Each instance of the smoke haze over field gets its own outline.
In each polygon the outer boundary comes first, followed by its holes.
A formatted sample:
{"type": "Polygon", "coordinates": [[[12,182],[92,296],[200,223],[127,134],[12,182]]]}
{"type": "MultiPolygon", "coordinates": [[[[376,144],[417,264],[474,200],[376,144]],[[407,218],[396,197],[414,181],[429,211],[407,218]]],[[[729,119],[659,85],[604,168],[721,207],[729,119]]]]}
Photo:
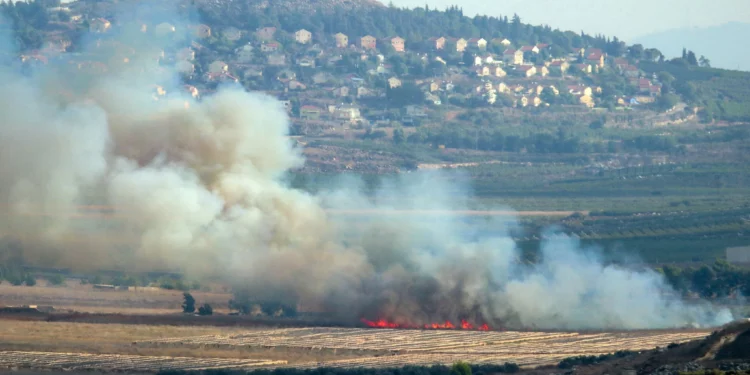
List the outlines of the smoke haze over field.
{"type": "Polygon", "coordinates": [[[128,270],[177,269],[195,277],[221,277],[248,298],[315,307],[346,320],[382,319],[410,325],[461,319],[498,326],[552,328],[651,328],[722,324],[731,319],[729,312],[704,304],[688,306],[671,296],[663,279],[657,273],[604,265],[592,252],[582,250],[574,239],[558,235],[542,245],[543,261],[535,265],[524,265],[508,232],[517,226],[513,218],[505,217],[467,227],[458,218],[423,220],[391,215],[362,221],[332,220],[325,209],[391,209],[387,198],[397,194],[410,204],[402,208],[454,210],[466,209],[469,188],[449,183],[438,173],[416,173],[393,179],[374,196],[364,197],[357,181],[342,179],[340,188],[315,195],[289,188],[281,181],[285,172],[303,165],[304,159],[287,137],[288,119],[281,104],[268,96],[227,87],[197,100],[185,93],[177,78],[150,58],[160,42],[158,38],[123,36],[118,39],[94,41],[84,54],[108,60],[106,73],[87,65],[52,63],[31,75],[23,75],[14,67],[2,67],[0,93],[0,192],[2,196],[0,231],[21,241],[27,261],[78,268],[119,268],[128,270]],[[89,205],[104,205],[126,214],[114,220],[72,220],[66,215],[89,205]],[[102,46],[133,48],[127,63],[118,53],[102,46]],[[154,98],[154,83],[164,87],[168,95],[154,98]]]}

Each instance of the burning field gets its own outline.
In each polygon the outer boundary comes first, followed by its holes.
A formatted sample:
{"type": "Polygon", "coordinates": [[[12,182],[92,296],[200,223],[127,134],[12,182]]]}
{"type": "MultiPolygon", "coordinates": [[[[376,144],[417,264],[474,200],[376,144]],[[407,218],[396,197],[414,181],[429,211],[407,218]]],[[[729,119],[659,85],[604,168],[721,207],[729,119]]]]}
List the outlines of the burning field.
{"type": "Polygon", "coordinates": [[[596,355],[625,350],[639,351],[703,338],[711,332],[703,330],[605,332],[558,332],[476,331],[453,329],[407,330],[358,328],[277,328],[245,329],[150,326],[127,326],[115,324],[52,323],[44,322],[9,322],[0,320],[0,331],[4,339],[0,346],[0,367],[80,370],[157,371],[161,369],[198,369],[227,368],[246,369],[283,367],[310,368],[323,366],[344,368],[363,367],[398,367],[408,365],[450,364],[460,359],[475,364],[500,364],[512,362],[526,368],[555,364],[563,358],[580,355],[596,355]],[[44,342],[51,340],[53,335],[57,338],[54,350],[45,349],[44,342]]]}
{"type": "MultiPolygon", "coordinates": [[[[183,273],[192,279],[230,286],[234,305],[248,313],[257,305],[269,316],[304,306],[346,326],[366,324],[378,327],[425,328],[489,331],[493,329],[604,330],[719,326],[733,319],[732,312],[705,301],[686,304],[655,271],[644,267],[611,263],[594,249],[582,248],[577,239],[550,231],[541,245],[538,262],[528,265],[513,238],[520,228],[513,215],[481,217],[470,223],[459,215],[430,215],[439,212],[469,212],[470,183],[459,175],[436,172],[398,174],[372,190],[356,177],[342,176],[336,184],[314,193],[290,187],[287,176],[306,165],[301,151],[289,138],[289,120],[282,102],[262,93],[249,92],[237,85],[219,86],[215,92],[197,97],[186,90],[177,71],[154,61],[154,51],[168,51],[188,47],[190,37],[165,39],[146,33],[112,33],[90,36],[91,44],[29,73],[10,63],[0,67],[0,110],[4,117],[0,130],[0,202],[0,235],[25,263],[43,267],[63,267],[82,272],[105,269],[125,272],[166,271],[183,273]],[[79,56],[111,62],[113,51],[129,51],[126,62],[99,72],[76,68],[79,56]],[[116,220],[71,220],[65,215],[34,215],[38,213],[85,214],[80,207],[101,207],[124,214],[116,220]],[[382,213],[359,220],[335,219],[331,212],[353,211],[382,213]],[[404,210],[425,213],[422,217],[382,214],[404,210]]],[[[177,14],[169,19],[177,30],[191,30],[177,14]]],[[[488,211],[513,212],[508,207],[486,207],[488,211]]],[[[134,14],[148,14],[149,9],[136,9],[134,14]]],[[[116,19],[140,19],[130,14],[116,19]]],[[[18,53],[6,47],[8,57],[18,53]]]]}

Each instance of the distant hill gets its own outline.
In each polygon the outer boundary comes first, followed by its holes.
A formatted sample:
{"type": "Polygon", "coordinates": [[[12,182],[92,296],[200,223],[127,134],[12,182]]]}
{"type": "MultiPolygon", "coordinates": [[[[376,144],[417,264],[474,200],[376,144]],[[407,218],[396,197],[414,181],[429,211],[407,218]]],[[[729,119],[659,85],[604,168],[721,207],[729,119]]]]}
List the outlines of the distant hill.
{"type": "Polygon", "coordinates": [[[713,27],[703,28],[684,28],[655,33],[638,38],[633,42],[657,48],[668,57],[680,57],[683,47],[693,51],[698,55],[704,55],[711,60],[712,66],[727,69],[750,71],[750,50],[744,47],[745,43],[745,36],[750,35],[750,23],[739,23],[735,22],[713,27]]]}

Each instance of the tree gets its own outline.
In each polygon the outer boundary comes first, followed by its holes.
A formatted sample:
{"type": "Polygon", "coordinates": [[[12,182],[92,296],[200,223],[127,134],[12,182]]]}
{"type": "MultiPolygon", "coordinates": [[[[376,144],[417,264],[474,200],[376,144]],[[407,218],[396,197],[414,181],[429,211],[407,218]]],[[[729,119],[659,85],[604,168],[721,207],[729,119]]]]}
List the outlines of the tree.
{"type": "Polygon", "coordinates": [[[195,308],[195,302],[196,302],[193,296],[189,293],[185,292],[183,295],[184,299],[184,303],[182,304],[183,312],[186,313],[194,313],[196,309],[195,308]]]}
{"type": "Polygon", "coordinates": [[[207,303],[200,307],[199,307],[198,311],[199,315],[204,316],[212,315],[213,313],[212,307],[208,304],[207,303]]]}
{"type": "Polygon", "coordinates": [[[47,279],[48,283],[51,285],[57,285],[55,286],[63,285],[65,281],[65,279],[62,275],[56,274],[47,279]]]}
{"type": "Polygon", "coordinates": [[[689,51],[687,55],[687,61],[689,65],[694,66],[698,66],[698,61],[694,52],[693,51],[689,51]]]}
{"type": "Polygon", "coordinates": [[[547,86],[549,87],[545,87],[540,95],[540,99],[546,103],[548,103],[551,105],[555,103],[557,98],[554,92],[551,87],[547,86]]]}
{"type": "Polygon", "coordinates": [[[470,365],[467,363],[462,361],[458,361],[453,364],[451,368],[450,374],[453,375],[472,375],[472,371],[470,365]]]}
{"type": "Polygon", "coordinates": [[[405,134],[403,129],[399,127],[399,128],[394,129],[393,134],[393,143],[399,145],[404,143],[406,139],[405,134]]]}
{"type": "Polygon", "coordinates": [[[635,59],[642,59],[645,51],[643,45],[639,44],[634,44],[629,48],[629,52],[630,56],[631,57],[635,59]]]}
{"type": "Polygon", "coordinates": [[[24,284],[27,286],[35,286],[36,284],[36,278],[31,274],[27,274],[24,280],[24,284]]]}
{"type": "Polygon", "coordinates": [[[709,68],[711,67],[711,63],[709,59],[702,55],[701,55],[699,59],[699,65],[702,67],[709,68]]]}

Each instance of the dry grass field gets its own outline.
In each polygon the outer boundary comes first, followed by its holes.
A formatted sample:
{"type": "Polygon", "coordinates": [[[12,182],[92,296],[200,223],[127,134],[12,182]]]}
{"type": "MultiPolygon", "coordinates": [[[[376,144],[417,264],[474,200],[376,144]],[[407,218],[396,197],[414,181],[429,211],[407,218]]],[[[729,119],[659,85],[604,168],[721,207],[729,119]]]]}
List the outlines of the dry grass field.
{"type": "Polygon", "coordinates": [[[388,367],[410,365],[449,364],[459,359],[475,363],[500,364],[510,361],[528,367],[554,364],[566,357],[609,353],[620,350],[642,350],[703,338],[711,332],[705,331],[644,331],[601,333],[521,332],[482,332],[476,331],[325,328],[272,328],[260,329],[204,327],[32,322],[0,320],[0,367],[9,367],[84,370],[156,371],[160,369],[249,368],[291,366],[301,368],[320,367],[388,367]]]}
{"type": "MultiPolygon", "coordinates": [[[[7,282],[0,284],[0,305],[14,306],[29,305],[51,305],[60,310],[72,310],[93,313],[154,314],[164,314],[180,312],[183,299],[183,292],[173,290],[141,291],[118,291],[93,289],[92,285],[83,285],[74,280],[68,280],[65,286],[46,286],[45,281],[40,279],[37,286],[13,286],[7,282]]],[[[196,291],[191,293],[199,304],[210,303],[217,313],[226,312],[231,295],[229,293],[203,292],[196,291]]]]}

